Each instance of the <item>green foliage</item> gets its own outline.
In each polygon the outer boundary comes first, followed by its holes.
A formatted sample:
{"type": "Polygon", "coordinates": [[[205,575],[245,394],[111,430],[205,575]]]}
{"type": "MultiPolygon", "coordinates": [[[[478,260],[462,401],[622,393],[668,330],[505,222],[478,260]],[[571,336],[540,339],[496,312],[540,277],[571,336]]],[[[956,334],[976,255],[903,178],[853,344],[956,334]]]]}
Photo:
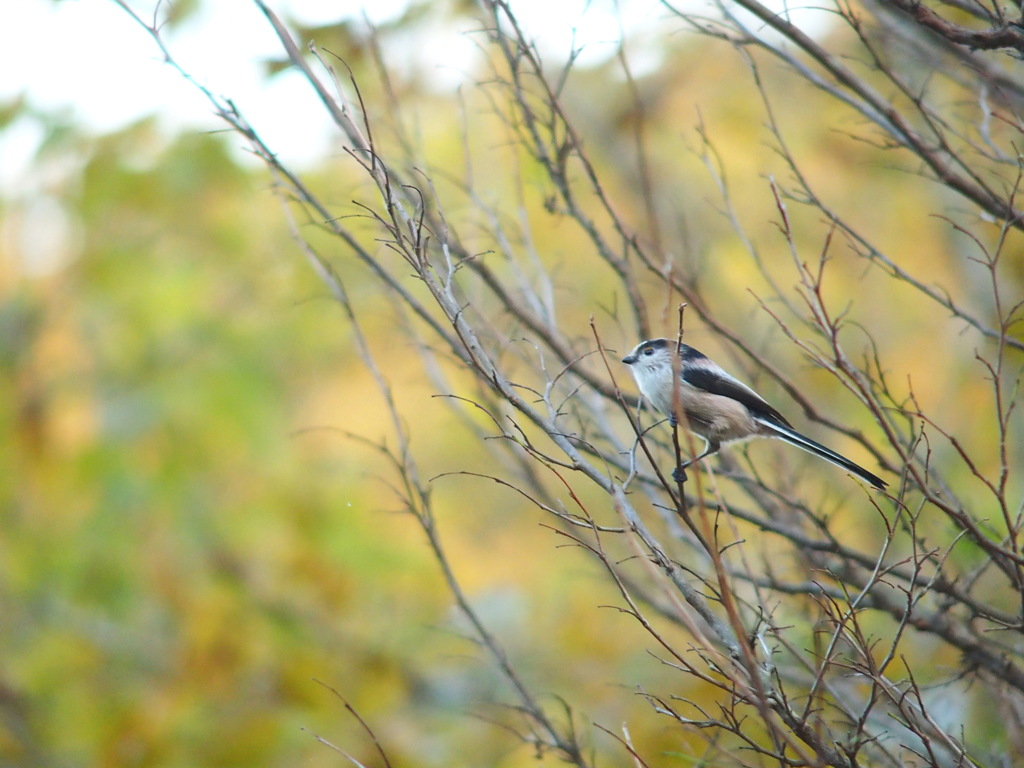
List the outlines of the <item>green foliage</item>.
{"type": "MultiPolygon", "coordinates": [[[[57,272],[9,281],[0,304],[5,432],[1,471],[0,601],[9,630],[0,637],[9,724],[0,728],[0,751],[8,764],[75,763],[160,766],[330,764],[330,752],[302,728],[351,746],[363,738],[329,685],[357,704],[393,751],[415,764],[451,764],[472,742],[494,761],[516,742],[494,742],[491,727],[464,717],[504,699],[503,685],[459,636],[435,564],[402,515],[384,460],[348,433],[382,439],[389,430],[376,389],[357,368],[340,313],[298,255],[263,173],[238,166],[221,136],[184,134],[167,140],[150,120],[108,136],[90,137],[64,124],[39,152],[48,162],[75,157],[80,164],[60,193],[83,236],[57,272]]],[[[525,508],[476,480],[477,517],[452,528],[450,542],[469,587],[536,676],[565,679],[579,673],[532,649],[538,633],[578,648],[578,665],[597,664],[609,640],[594,645],[553,619],[585,608],[569,604],[574,581],[593,578],[581,563],[531,563],[529,583],[508,587],[506,579],[521,576],[522,555],[552,544],[534,512],[506,532],[502,524],[525,508]]],[[[397,365],[401,401],[420,414],[414,427],[436,430],[436,471],[464,465],[475,444],[449,427],[448,409],[397,365]]],[[[21,201],[10,200],[6,211],[13,228],[21,201]]],[[[391,329],[382,316],[373,332],[385,339],[391,329]]]]}
{"type": "MultiPolygon", "coordinates": [[[[393,522],[373,523],[373,491],[343,438],[311,438],[300,430],[328,428],[336,413],[301,422],[301,401],[329,384],[322,360],[345,353],[339,334],[318,332],[337,317],[303,267],[287,256],[293,248],[263,177],[231,161],[222,137],[185,135],[167,144],[148,121],[105,138],[65,137],[60,146],[89,147],[80,173],[65,187],[63,201],[79,220],[84,242],[58,273],[9,283],[0,310],[5,408],[1,598],[5,616],[3,683],[24,723],[0,740],[9,761],[181,765],[278,764],[284,744],[307,750],[315,743],[296,729],[295,713],[314,707],[336,712],[336,702],[310,678],[340,676],[357,665],[361,686],[395,686],[395,660],[374,641],[378,625],[348,617],[354,603],[380,601],[390,572],[425,572],[423,553],[400,557],[401,544],[386,535],[393,522]],[[382,657],[375,666],[352,661],[368,655],[382,657]],[[299,338],[319,338],[317,345],[294,343],[299,338]]],[[[441,606],[422,604],[411,611],[426,626],[441,606]]],[[[48,141],[40,154],[60,151],[48,141]]]]}

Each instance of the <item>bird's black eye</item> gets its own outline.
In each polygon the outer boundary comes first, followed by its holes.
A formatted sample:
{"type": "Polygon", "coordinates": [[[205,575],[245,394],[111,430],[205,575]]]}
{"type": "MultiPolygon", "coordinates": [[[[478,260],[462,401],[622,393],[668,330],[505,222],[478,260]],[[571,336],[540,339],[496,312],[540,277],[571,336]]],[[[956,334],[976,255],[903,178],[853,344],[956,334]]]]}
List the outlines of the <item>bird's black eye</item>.
{"type": "Polygon", "coordinates": [[[649,356],[653,354],[655,352],[654,351],[653,347],[648,346],[643,349],[642,352],[645,356],[649,356]]]}

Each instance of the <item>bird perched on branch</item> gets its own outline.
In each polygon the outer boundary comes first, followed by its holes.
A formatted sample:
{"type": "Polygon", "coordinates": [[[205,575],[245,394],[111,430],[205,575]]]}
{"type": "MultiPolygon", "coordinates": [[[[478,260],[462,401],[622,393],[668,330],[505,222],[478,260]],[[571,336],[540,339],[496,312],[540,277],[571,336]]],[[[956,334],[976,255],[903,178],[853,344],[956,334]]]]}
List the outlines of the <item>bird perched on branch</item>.
{"type": "Polygon", "coordinates": [[[887,485],[879,477],[848,459],[796,431],[784,417],[751,388],[736,379],[700,351],[671,339],[661,338],[641,342],[621,361],[630,366],[641,393],[655,409],[668,415],[674,425],[677,418],[673,403],[676,396],[679,414],[688,428],[707,442],[703,453],[680,466],[673,474],[677,480],[685,479],[685,467],[720,450],[722,444],[760,437],[780,439],[843,468],[875,488],[884,489],[887,485]]]}

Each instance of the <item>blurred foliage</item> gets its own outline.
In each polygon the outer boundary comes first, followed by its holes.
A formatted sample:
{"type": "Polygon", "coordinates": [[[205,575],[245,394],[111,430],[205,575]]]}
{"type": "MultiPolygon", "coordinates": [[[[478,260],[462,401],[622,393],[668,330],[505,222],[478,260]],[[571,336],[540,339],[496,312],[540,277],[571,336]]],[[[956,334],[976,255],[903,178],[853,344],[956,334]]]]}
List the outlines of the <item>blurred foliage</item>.
{"type": "MultiPolygon", "coordinates": [[[[222,135],[165,135],[153,120],[94,137],[55,116],[33,115],[20,101],[0,109],[0,131],[29,119],[46,130],[33,164],[47,171],[48,184],[0,199],[3,250],[0,274],[0,528],[0,658],[0,761],[5,765],[220,766],[345,765],[345,759],[311,737],[313,732],[375,766],[372,745],[345,710],[341,696],[361,712],[398,766],[533,765],[544,761],[488,720],[507,721],[507,690],[463,633],[422,536],[402,515],[385,459],[355,436],[387,443],[390,427],[374,383],[358,363],[344,319],[291,240],[265,173],[239,161],[222,135]],[[30,214],[42,199],[64,235],[38,263],[39,219],[30,214]]],[[[766,175],[787,171],[767,145],[763,109],[742,57],[709,54],[706,41],[670,39],[657,69],[639,79],[637,101],[611,62],[575,72],[565,93],[567,107],[591,129],[585,140],[615,185],[614,200],[690,267],[752,338],[769,345],[774,329],[749,295],[760,283],[727,219],[717,215],[698,125],[709,133],[753,241],[782,246],[766,175]],[[649,168],[667,194],[653,212],[627,190],[639,184],[631,136],[640,108],[649,127],[649,168]]],[[[617,688],[623,681],[655,683],[665,675],[638,627],[606,606],[616,601],[590,561],[565,548],[536,509],[491,483],[464,477],[435,483],[443,539],[464,586],[525,676],[571,706],[578,726],[623,766],[630,760],[593,722],[614,730],[628,722],[633,738],[671,764],[688,764],[690,746],[617,688]]],[[[958,247],[947,224],[925,218],[936,206],[918,177],[872,163],[803,116],[828,112],[840,124],[839,107],[801,85],[802,108],[780,118],[824,194],[858,208],[881,243],[926,263],[929,253],[958,247]]],[[[532,171],[482,97],[436,92],[419,76],[391,83],[435,168],[459,179],[464,148],[494,165],[475,177],[487,202],[515,198],[517,173],[532,187],[532,171]],[[475,128],[464,138],[460,116],[467,97],[475,128]]],[[[395,345],[387,298],[325,240],[364,315],[371,344],[393,345],[386,369],[415,442],[430,447],[429,474],[476,467],[482,448],[395,345]]],[[[877,276],[838,255],[833,296],[861,292],[851,320],[903,326],[904,335],[882,340],[925,402],[934,403],[984,386],[978,372],[951,368],[932,378],[935,348],[905,341],[937,331],[909,293],[903,306],[869,301],[877,276]]],[[[556,294],[574,296],[561,317],[583,337],[594,314],[614,345],[628,345],[601,270],[573,270],[581,235],[544,210],[538,193],[521,211],[556,271],[556,294]]],[[[365,29],[349,22],[305,32],[345,59],[368,89],[376,80],[365,29]]],[[[326,198],[346,201],[366,191],[350,160],[339,153],[310,176],[326,198]]],[[[421,2],[378,35],[410,35],[434,16],[421,2]]],[[[804,220],[799,237],[812,253],[824,246],[827,225],[804,220]]],[[[470,211],[459,182],[436,176],[439,192],[470,211]]],[[[968,359],[972,339],[951,335],[947,343],[968,359]]],[[[694,328],[695,343],[716,353],[715,341],[694,328]]],[[[871,524],[849,525],[849,534],[872,537],[871,524]]],[[[954,432],[973,415],[948,413],[954,432]]],[[[180,17],[195,11],[192,2],[171,4],[180,17]]],[[[675,322],[668,302],[659,327],[675,322]]],[[[783,74],[773,88],[798,87],[783,74]]]]}
{"type": "MultiPolygon", "coordinates": [[[[497,741],[483,718],[504,699],[500,683],[462,637],[433,562],[388,486],[386,463],[346,433],[385,439],[389,430],[376,388],[356,365],[341,314],[297,253],[263,173],[239,166],[221,136],[187,134],[166,139],[151,120],[96,138],[54,118],[39,146],[35,166],[60,167],[65,175],[43,194],[60,202],[56,213],[73,221],[60,253],[38,264],[26,213],[35,201],[17,194],[3,200],[4,272],[0,322],[3,412],[0,598],[7,629],[2,636],[0,751],[4,764],[217,765],[335,764],[339,759],[303,728],[355,750],[363,737],[330,687],[354,702],[395,756],[410,764],[451,764],[473,742],[484,762],[524,751],[511,736],[497,741]]],[[[551,545],[534,512],[481,486],[479,517],[451,527],[450,546],[471,594],[536,677],[569,680],[603,661],[604,652],[643,654],[612,638],[575,637],[567,628],[590,619],[594,607],[571,603],[571,584],[592,579],[591,566],[575,558],[521,571],[522,554],[551,545]],[[555,656],[533,656],[536,636],[577,647],[575,674],[555,656]]],[[[469,465],[477,448],[449,427],[447,409],[397,363],[393,370],[403,403],[419,415],[413,430],[432,434],[438,470],[469,465]]],[[[380,312],[369,332],[383,341],[391,330],[380,312]]],[[[382,302],[369,285],[360,298],[382,302]]],[[[323,183],[348,185],[331,171],[323,183]]],[[[609,681],[594,676],[597,692],[609,681]]]]}

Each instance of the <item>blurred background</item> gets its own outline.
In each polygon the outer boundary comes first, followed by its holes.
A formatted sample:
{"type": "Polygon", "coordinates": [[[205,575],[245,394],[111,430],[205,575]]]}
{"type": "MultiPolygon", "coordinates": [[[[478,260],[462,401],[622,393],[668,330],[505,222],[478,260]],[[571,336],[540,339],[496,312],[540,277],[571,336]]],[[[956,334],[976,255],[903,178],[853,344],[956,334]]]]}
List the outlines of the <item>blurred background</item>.
{"type": "MultiPolygon", "coordinates": [[[[196,88],[163,60],[152,38],[117,3],[23,0],[0,9],[0,680],[0,766],[320,766],[348,764],[324,739],[372,766],[381,763],[345,701],[368,723],[397,766],[549,764],[507,729],[509,691],[463,627],[421,530],[408,522],[387,458],[369,444],[392,439],[381,394],[356,354],[346,319],[293,240],[267,172],[224,127],[196,88]]],[[[685,29],[659,3],[516,3],[518,17],[552,63],[578,53],[564,99],[623,214],[696,276],[724,319],[763,350],[779,332],[756,301],[768,278],[749,259],[724,200],[741,215],[749,241],[784,253],[770,178],[787,174],[744,52],[685,29]],[[660,210],[646,208],[632,150],[637,129],[645,131],[660,210]]],[[[663,682],[665,671],[636,623],[608,607],[617,598],[593,561],[566,547],[539,509],[491,483],[458,479],[435,487],[441,537],[468,597],[551,708],[566,711],[605,765],[631,763],[612,735],[623,728],[666,764],[691,764],[691,750],[634,690],[663,682]]],[[[563,326],[585,339],[593,315],[606,344],[623,352],[637,342],[608,271],[579,269],[585,238],[545,210],[545,185],[511,146],[504,122],[479,87],[490,71],[473,2],[272,3],[298,36],[342,57],[360,83],[371,116],[393,104],[430,166],[461,177],[472,155],[481,196],[512,218],[529,218],[535,247],[561,264],[553,284],[563,326]],[[387,93],[373,53],[389,63],[387,93]]],[[[372,192],[310,88],[291,68],[265,19],[254,5],[192,0],[162,5],[163,38],[189,75],[237,104],[273,149],[339,210],[372,192]]],[[[987,291],[978,272],[954,270],[940,255],[962,254],[973,246],[936,215],[964,210],[949,191],[883,159],[884,148],[848,140],[860,120],[771,63],[773,95],[797,94],[774,117],[821,193],[909,266],[970,293],[987,291]]],[[[871,330],[887,368],[926,405],[986,402],[986,377],[971,358],[979,336],[951,317],[921,310],[919,296],[873,301],[881,277],[856,259],[837,256],[832,296],[857,296],[850,320],[871,330]]],[[[395,337],[389,299],[367,274],[345,271],[369,341],[379,352],[427,478],[458,469],[483,470],[491,459],[468,425],[456,423],[409,347],[395,337]]],[[[983,461],[998,466],[969,408],[945,412],[943,426],[979,448],[983,461]]],[[[824,247],[828,226],[808,215],[799,236],[813,254],[824,247]]],[[[1007,295],[1019,298],[1022,259],[1018,244],[1007,249],[1007,295]]],[[[674,302],[652,296],[658,335],[675,330],[674,302]]],[[[841,417],[855,406],[846,393],[828,389],[827,402],[841,417]]],[[[692,343],[720,351],[714,335],[695,323],[692,343]]],[[[806,18],[806,28],[828,40],[827,13],[806,18]]],[[[871,534],[839,515],[836,529],[853,537],[871,534]]],[[[826,379],[807,367],[799,373],[810,392],[826,379]]],[[[797,352],[775,348],[781,361],[801,366],[797,352]]],[[[155,5],[139,2],[129,6],[148,21],[155,5]]],[[[982,729],[990,714],[982,706],[971,719],[982,729]]],[[[767,463],[779,450],[756,447],[767,463]]]]}

